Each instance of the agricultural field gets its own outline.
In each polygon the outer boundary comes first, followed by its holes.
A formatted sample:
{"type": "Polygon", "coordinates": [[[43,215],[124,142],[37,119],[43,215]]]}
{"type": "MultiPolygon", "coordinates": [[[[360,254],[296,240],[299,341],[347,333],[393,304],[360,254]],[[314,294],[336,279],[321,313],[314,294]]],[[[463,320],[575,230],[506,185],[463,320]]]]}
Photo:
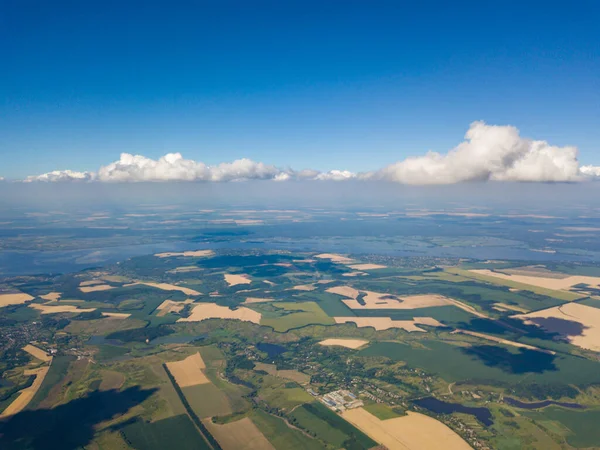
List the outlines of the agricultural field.
{"type": "Polygon", "coordinates": [[[223,450],[272,450],[275,448],[264,436],[249,417],[245,417],[240,420],[223,424],[218,424],[212,423],[209,419],[204,422],[209,431],[216,439],[223,450]]]}
{"type": "Polygon", "coordinates": [[[600,302],[581,285],[535,285],[513,277],[534,277],[540,282],[599,276],[589,267],[579,274],[572,266],[562,267],[562,279],[556,267],[527,269],[532,264],[505,262],[492,263],[379,258],[335,252],[235,251],[201,249],[164,252],[130,258],[113,265],[60,275],[16,277],[0,295],[20,295],[2,304],[2,322],[16,345],[2,350],[0,388],[0,448],[15,448],[15,442],[69,442],[72,447],[162,449],[185,435],[187,449],[312,449],[433,448],[436,441],[452,448],[586,448],[595,445],[599,436],[585,424],[595,423],[600,405],[597,318],[600,302]],[[63,420],[84,416],[81,434],[47,419],[49,413],[63,420]],[[325,401],[343,390],[348,407],[325,401]],[[34,431],[25,425],[33,420],[49,424],[34,431]]]}
{"type": "Polygon", "coordinates": [[[321,309],[317,303],[313,302],[287,303],[276,302],[278,303],[270,303],[271,309],[255,306],[254,307],[260,311],[265,311],[259,324],[270,327],[279,332],[286,332],[294,328],[299,328],[311,324],[333,324],[334,320],[330,317],[321,309]]]}
{"type": "Polygon", "coordinates": [[[212,448],[203,438],[187,415],[179,415],[153,422],[137,421],[124,427],[121,432],[125,440],[131,447],[143,449],[156,450],[172,447],[174,442],[178,442],[178,448],[193,450],[211,450],[212,448]]]}
{"type": "Polygon", "coordinates": [[[390,449],[394,448],[403,449],[436,448],[442,441],[444,448],[454,450],[467,450],[471,448],[461,437],[439,421],[423,414],[408,412],[406,416],[382,420],[362,408],[358,408],[344,412],[342,416],[376,441],[381,443],[390,449]]]}

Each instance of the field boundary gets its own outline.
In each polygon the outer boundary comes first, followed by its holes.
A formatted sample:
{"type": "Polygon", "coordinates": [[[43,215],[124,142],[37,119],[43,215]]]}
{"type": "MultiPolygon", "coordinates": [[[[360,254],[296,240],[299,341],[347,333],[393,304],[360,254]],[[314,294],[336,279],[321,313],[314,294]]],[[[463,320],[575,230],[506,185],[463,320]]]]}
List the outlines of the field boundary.
{"type": "Polygon", "coordinates": [[[569,302],[586,298],[587,296],[568,291],[560,290],[554,290],[537,286],[497,277],[471,272],[471,271],[454,267],[444,269],[446,272],[457,275],[460,275],[466,278],[499,286],[502,286],[532,292],[536,294],[542,295],[566,302],[569,302]]]}

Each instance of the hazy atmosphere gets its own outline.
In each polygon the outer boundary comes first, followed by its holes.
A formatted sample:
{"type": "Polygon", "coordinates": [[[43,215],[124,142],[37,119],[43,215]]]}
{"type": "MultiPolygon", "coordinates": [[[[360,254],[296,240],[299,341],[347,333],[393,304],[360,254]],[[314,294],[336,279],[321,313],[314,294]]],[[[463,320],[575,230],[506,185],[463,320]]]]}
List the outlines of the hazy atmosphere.
{"type": "Polygon", "coordinates": [[[383,0],[62,1],[2,0],[0,8],[0,450],[580,450],[600,449],[600,52],[600,2],[383,0]]]}

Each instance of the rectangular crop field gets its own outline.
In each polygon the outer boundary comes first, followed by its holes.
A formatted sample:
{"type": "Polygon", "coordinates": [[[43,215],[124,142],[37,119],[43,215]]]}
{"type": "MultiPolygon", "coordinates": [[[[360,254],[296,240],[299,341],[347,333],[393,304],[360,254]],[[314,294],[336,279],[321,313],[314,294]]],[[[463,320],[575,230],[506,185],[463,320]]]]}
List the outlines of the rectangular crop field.
{"type": "Polygon", "coordinates": [[[209,420],[205,420],[204,424],[209,431],[218,442],[223,450],[274,450],[274,448],[248,416],[242,419],[224,424],[214,424],[209,420]]]}
{"type": "Polygon", "coordinates": [[[218,387],[211,383],[207,383],[194,386],[182,387],[181,390],[189,403],[192,409],[200,418],[227,415],[233,412],[227,397],[218,387]]]}
{"type": "Polygon", "coordinates": [[[186,414],[183,414],[154,422],[149,422],[137,421],[125,427],[121,431],[126,441],[134,448],[146,450],[160,450],[172,448],[175,442],[178,449],[185,450],[212,450],[186,414]]]}

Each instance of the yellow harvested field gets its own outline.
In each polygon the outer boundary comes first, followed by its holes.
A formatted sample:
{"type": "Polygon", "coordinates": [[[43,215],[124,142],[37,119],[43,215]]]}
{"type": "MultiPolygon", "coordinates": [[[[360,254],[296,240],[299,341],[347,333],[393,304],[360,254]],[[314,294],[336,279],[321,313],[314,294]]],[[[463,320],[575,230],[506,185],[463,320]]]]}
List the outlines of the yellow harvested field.
{"type": "Polygon", "coordinates": [[[198,352],[183,360],[175,362],[170,362],[166,363],[167,367],[177,383],[181,388],[191,386],[210,383],[210,381],[203,372],[206,366],[199,352],[198,352]]]}
{"type": "Polygon", "coordinates": [[[78,288],[83,292],[86,293],[92,292],[109,290],[114,288],[115,287],[105,284],[99,284],[101,285],[86,286],[78,288]]]}
{"type": "Polygon", "coordinates": [[[342,255],[336,254],[322,253],[324,254],[315,255],[315,258],[323,259],[327,259],[334,262],[346,264],[350,264],[354,262],[354,260],[350,258],[346,257],[342,255]]]}
{"type": "Polygon", "coordinates": [[[210,418],[203,421],[208,430],[217,440],[223,450],[275,450],[271,444],[254,424],[250,418],[246,417],[237,421],[224,424],[213,424],[210,418]]]}
{"type": "Polygon", "coordinates": [[[353,277],[367,275],[369,274],[365,272],[355,271],[356,272],[351,272],[343,273],[342,276],[349,277],[353,277]]]}
{"type": "MultiPolygon", "coordinates": [[[[566,337],[570,343],[584,349],[596,351],[600,351],[600,309],[576,303],[567,303],[559,306],[524,314],[516,315],[511,317],[518,318],[529,324],[539,324],[535,319],[561,319],[580,323],[583,327],[580,335],[567,335],[566,337]]],[[[555,331],[560,333],[561,329],[553,330],[549,326],[544,328],[546,328],[550,331],[555,331]]]]}
{"type": "Polygon", "coordinates": [[[62,294],[58,292],[51,292],[47,294],[45,294],[40,296],[40,298],[45,299],[43,300],[55,301],[59,300],[62,294]]]}
{"type": "Polygon", "coordinates": [[[406,296],[402,297],[369,291],[363,291],[367,294],[363,299],[366,304],[364,309],[383,309],[387,308],[398,309],[413,309],[448,305],[449,299],[440,295],[432,294],[406,296]]]}
{"type": "Polygon", "coordinates": [[[207,257],[214,256],[214,251],[210,250],[198,250],[196,251],[174,252],[166,252],[153,255],[160,258],[175,257],[207,257]]]}
{"type": "Polygon", "coordinates": [[[600,288],[600,277],[578,276],[566,276],[562,278],[558,278],[554,276],[549,277],[526,275],[506,274],[492,271],[488,269],[478,269],[469,271],[471,272],[482,275],[494,277],[529,285],[554,290],[568,290],[574,286],[580,284],[587,284],[594,288],[600,288]]]}
{"type": "Polygon", "coordinates": [[[527,349],[539,351],[545,353],[552,354],[556,352],[543,349],[530,345],[504,339],[482,333],[465,330],[457,329],[452,333],[460,333],[499,343],[510,346],[527,349]]]}
{"type": "Polygon", "coordinates": [[[28,344],[22,349],[25,351],[36,358],[42,361],[47,362],[52,360],[52,356],[49,355],[43,350],[30,344],[28,344]]]}
{"type": "Polygon", "coordinates": [[[244,304],[261,303],[274,301],[274,299],[272,298],[258,298],[248,297],[244,302],[244,304]]]}
{"type": "Polygon", "coordinates": [[[368,344],[369,341],[365,340],[357,339],[335,339],[326,339],[319,342],[320,345],[327,346],[340,346],[352,349],[356,349],[368,344]]]}
{"type": "Polygon", "coordinates": [[[292,289],[296,290],[305,291],[312,291],[316,289],[316,288],[314,284],[307,284],[303,285],[298,285],[293,287],[292,289]]]}
{"type": "Polygon", "coordinates": [[[96,308],[79,308],[75,306],[71,305],[59,305],[55,306],[47,304],[30,304],[29,307],[38,310],[43,314],[69,313],[73,313],[77,314],[87,312],[91,312],[96,310],[96,308]]]}
{"type": "Polygon", "coordinates": [[[425,329],[418,327],[418,325],[426,325],[434,327],[441,327],[445,325],[430,317],[416,317],[411,320],[393,320],[389,317],[334,317],[335,322],[339,324],[346,323],[355,323],[359,328],[368,327],[373,327],[376,331],[385,330],[393,328],[403,329],[409,332],[426,332],[425,329]]]}
{"type": "Polygon", "coordinates": [[[122,319],[126,319],[130,317],[132,315],[128,313],[118,313],[106,312],[102,312],[102,315],[109,318],[122,319]]]}
{"type": "Polygon", "coordinates": [[[82,287],[95,285],[102,284],[105,282],[102,280],[87,280],[89,281],[84,281],[80,282],[79,286],[82,287]]]}
{"type": "Polygon", "coordinates": [[[352,300],[342,300],[346,305],[353,309],[413,309],[447,305],[455,303],[452,300],[437,294],[416,295],[400,297],[395,295],[370,291],[359,291],[353,288],[346,286],[339,286],[327,289],[326,292],[334,293],[340,295],[350,298],[352,300]],[[362,299],[364,305],[358,302],[357,298],[362,293],[366,294],[362,299]]]}
{"type": "Polygon", "coordinates": [[[225,274],[224,277],[225,281],[227,282],[230,287],[242,284],[249,284],[252,282],[248,277],[247,275],[243,274],[225,274]]]}
{"type": "Polygon", "coordinates": [[[252,322],[258,324],[260,324],[261,314],[246,307],[240,307],[235,310],[232,310],[227,307],[218,305],[215,303],[200,303],[194,307],[189,317],[179,319],[178,322],[197,322],[213,318],[224,319],[229,319],[252,322]]]}
{"type": "Polygon", "coordinates": [[[141,282],[136,282],[124,285],[125,286],[144,285],[167,291],[180,291],[187,295],[200,295],[201,293],[195,290],[188,288],[171,284],[165,283],[141,282]]]}
{"type": "Polygon", "coordinates": [[[364,270],[369,270],[382,269],[387,268],[387,266],[376,264],[372,264],[367,263],[363,264],[359,264],[349,265],[350,268],[361,271],[364,270]]]}
{"type": "Polygon", "coordinates": [[[348,298],[355,299],[360,295],[360,291],[348,286],[337,286],[335,287],[329,288],[325,291],[331,293],[332,293],[347,297],[348,298]]]}
{"type": "Polygon", "coordinates": [[[167,314],[172,312],[174,313],[178,313],[182,311],[186,304],[194,303],[192,299],[188,299],[184,301],[165,300],[157,307],[158,312],[157,316],[163,316],[167,314]]]}
{"type": "Polygon", "coordinates": [[[341,416],[376,441],[390,450],[430,450],[434,449],[455,450],[471,450],[470,445],[451,429],[441,422],[429,416],[414,412],[408,411],[406,416],[399,417],[385,420],[381,420],[367,411],[363,408],[357,408],[344,411],[341,416]]]}
{"type": "Polygon", "coordinates": [[[511,305],[503,303],[494,303],[493,308],[500,311],[510,311],[526,313],[530,311],[526,309],[515,305],[511,305]]]}
{"type": "Polygon", "coordinates": [[[22,304],[28,301],[33,300],[33,297],[28,294],[24,293],[6,293],[4,294],[0,294],[0,307],[5,307],[5,306],[22,304]]]}
{"type": "Polygon", "coordinates": [[[26,375],[36,375],[36,378],[31,386],[20,391],[19,396],[0,414],[0,418],[7,417],[18,413],[24,409],[27,406],[39,389],[49,369],[49,365],[35,369],[27,370],[23,373],[26,375]]]}

